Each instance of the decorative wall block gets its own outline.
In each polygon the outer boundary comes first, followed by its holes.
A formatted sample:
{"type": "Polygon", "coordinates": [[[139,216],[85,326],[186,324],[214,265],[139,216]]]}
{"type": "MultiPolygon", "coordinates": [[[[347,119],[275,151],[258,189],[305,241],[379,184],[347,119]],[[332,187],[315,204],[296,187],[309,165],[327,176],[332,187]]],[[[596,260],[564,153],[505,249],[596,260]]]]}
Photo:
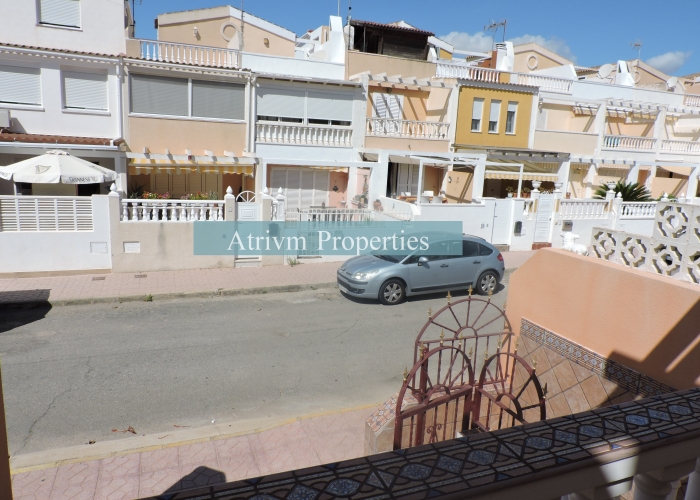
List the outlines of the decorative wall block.
{"type": "Polygon", "coordinates": [[[649,263],[648,270],[653,273],[677,279],[682,279],[683,275],[683,257],[686,252],[686,246],[673,241],[663,240],[652,240],[649,256],[649,263]]]}
{"type": "Polygon", "coordinates": [[[615,231],[603,228],[593,228],[593,235],[592,254],[596,256],[597,258],[609,261],[616,261],[618,239],[615,231]]]}
{"type": "Polygon", "coordinates": [[[693,220],[694,211],[696,207],[692,205],[673,203],[660,203],[657,206],[657,213],[654,228],[653,237],[657,239],[683,240],[681,244],[685,244],[689,230],[693,220]]]}
{"type": "Polygon", "coordinates": [[[648,258],[651,245],[651,238],[629,234],[622,233],[618,234],[619,248],[618,262],[628,267],[634,268],[642,270],[647,270],[649,262],[648,258]]]}

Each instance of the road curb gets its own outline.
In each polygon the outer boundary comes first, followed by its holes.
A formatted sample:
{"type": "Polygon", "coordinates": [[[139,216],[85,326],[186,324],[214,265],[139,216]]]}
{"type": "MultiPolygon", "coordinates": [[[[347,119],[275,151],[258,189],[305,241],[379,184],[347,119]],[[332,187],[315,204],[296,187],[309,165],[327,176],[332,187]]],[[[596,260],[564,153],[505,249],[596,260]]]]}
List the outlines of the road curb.
{"type": "Polygon", "coordinates": [[[215,291],[184,292],[170,293],[162,293],[139,295],[100,297],[86,299],[40,300],[33,300],[4,302],[0,303],[0,310],[16,306],[36,306],[49,304],[55,306],[87,305],[105,303],[144,302],[188,298],[207,298],[274,293],[296,292],[300,291],[333,288],[337,286],[337,282],[331,282],[273,286],[236,289],[219,289],[215,291]],[[145,300],[150,296],[151,300],[145,300]]]}
{"type": "Polygon", "coordinates": [[[201,427],[194,429],[165,432],[98,443],[91,445],[81,445],[16,456],[11,459],[11,474],[13,475],[75,463],[79,463],[132,454],[171,448],[187,445],[232,438],[247,435],[256,434],[299,421],[379,407],[382,403],[378,402],[351,408],[320,412],[299,417],[285,418],[274,418],[267,424],[255,426],[255,423],[266,419],[257,419],[249,421],[218,424],[211,427],[201,427]],[[252,426],[242,430],[224,432],[233,425],[246,427],[246,423],[252,426]]]}

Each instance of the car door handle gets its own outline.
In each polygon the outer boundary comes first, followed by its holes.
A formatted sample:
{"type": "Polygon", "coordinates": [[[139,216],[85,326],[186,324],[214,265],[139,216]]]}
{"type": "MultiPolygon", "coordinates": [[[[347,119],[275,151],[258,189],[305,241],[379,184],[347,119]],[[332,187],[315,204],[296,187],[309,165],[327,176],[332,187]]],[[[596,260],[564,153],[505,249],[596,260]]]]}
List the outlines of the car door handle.
{"type": "Polygon", "coordinates": [[[446,268],[450,266],[447,264],[443,264],[439,267],[444,268],[446,268]]]}
{"type": "Polygon", "coordinates": [[[480,264],[481,262],[480,260],[476,260],[472,262],[475,264],[480,264]]]}

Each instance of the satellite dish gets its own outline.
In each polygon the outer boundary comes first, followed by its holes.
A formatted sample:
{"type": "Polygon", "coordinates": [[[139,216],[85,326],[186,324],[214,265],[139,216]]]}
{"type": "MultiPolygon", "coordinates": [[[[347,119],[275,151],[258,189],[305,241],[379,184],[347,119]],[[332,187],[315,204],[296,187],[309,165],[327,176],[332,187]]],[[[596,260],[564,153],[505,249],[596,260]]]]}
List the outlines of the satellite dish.
{"type": "Polygon", "coordinates": [[[609,77],[613,70],[613,65],[609,64],[604,64],[599,68],[598,75],[601,79],[604,79],[609,77]]]}
{"type": "Polygon", "coordinates": [[[666,85],[668,89],[674,89],[678,82],[678,78],[674,76],[673,76],[667,80],[666,85]]]}

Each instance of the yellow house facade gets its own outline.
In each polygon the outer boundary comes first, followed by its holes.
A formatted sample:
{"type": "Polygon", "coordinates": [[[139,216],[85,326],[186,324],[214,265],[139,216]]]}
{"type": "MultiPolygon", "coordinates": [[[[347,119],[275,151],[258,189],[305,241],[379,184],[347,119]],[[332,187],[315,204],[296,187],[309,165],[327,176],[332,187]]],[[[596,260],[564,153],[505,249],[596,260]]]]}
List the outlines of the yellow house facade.
{"type": "Polygon", "coordinates": [[[513,88],[488,88],[480,86],[461,86],[459,92],[455,139],[455,148],[469,147],[474,148],[489,147],[502,148],[525,149],[529,148],[531,144],[531,138],[533,107],[537,90],[525,91],[513,88]]]}

